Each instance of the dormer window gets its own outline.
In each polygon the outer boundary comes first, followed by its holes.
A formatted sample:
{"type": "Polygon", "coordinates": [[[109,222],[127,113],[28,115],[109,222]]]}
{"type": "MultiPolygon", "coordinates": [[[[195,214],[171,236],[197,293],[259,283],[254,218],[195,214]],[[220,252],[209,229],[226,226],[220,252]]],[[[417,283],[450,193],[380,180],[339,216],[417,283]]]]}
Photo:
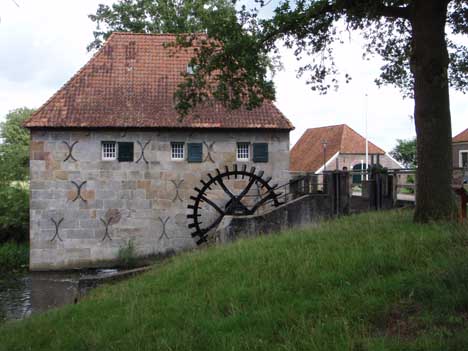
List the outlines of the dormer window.
{"type": "Polygon", "coordinates": [[[186,68],[186,72],[187,74],[192,75],[195,73],[196,66],[192,64],[188,64],[186,68]]]}

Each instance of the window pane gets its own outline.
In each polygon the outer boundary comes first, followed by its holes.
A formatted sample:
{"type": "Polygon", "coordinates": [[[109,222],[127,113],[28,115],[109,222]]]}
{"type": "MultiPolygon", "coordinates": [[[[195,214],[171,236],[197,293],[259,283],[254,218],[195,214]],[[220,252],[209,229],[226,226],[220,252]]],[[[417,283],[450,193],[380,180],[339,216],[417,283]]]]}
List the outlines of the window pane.
{"type": "Polygon", "coordinates": [[[174,142],[172,143],[171,144],[171,158],[174,159],[184,159],[184,143],[182,142],[174,142]]]}
{"type": "Polygon", "coordinates": [[[249,143],[238,143],[237,146],[237,160],[249,160],[249,143]]]}
{"type": "Polygon", "coordinates": [[[464,167],[468,167],[468,152],[462,152],[461,155],[461,166],[464,167]]]}
{"type": "Polygon", "coordinates": [[[114,142],[102,142],[102,159],[105,160],[115,160],[116,158],[117,150],[116,143],[114,142]]]}

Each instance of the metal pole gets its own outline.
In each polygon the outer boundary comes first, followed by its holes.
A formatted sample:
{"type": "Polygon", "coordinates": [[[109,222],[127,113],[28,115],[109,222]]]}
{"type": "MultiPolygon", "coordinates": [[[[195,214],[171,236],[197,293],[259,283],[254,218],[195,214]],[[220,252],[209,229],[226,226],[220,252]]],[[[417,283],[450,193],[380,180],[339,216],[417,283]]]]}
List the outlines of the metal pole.
{"type": "Polygon", "coordinates": [[[364,162],[365,161],[361,160],[361,171],[360,169],[361,175],[361,184],[364,179],[364,162]]]}
{"type": "Polygon", "coordinates": [[[326,146],[324,146],[323,151],[323,157],[324,171],[326,171],[326,146]]]}
{"type": "Polygon", "coordinates": [[[323,171],[326,171],[326,152],[327,144],[327,140],[322,140],[323,152],[323,171]]]}

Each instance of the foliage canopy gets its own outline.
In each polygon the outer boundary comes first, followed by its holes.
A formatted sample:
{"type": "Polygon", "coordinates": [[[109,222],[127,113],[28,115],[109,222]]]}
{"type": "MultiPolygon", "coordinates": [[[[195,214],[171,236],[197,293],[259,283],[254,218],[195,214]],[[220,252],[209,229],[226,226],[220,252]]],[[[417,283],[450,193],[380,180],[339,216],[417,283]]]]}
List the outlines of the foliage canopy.
{"type": "Polygon", "coordinates": [[[0,145],[0,183],[8,183],[18,181],[22,181],[28,179],[29,169],[29,131],[23,128],[22,124],[26,119],[30,117],[34,110],[24,107],[10,111],[6,116],[4,122],[0,123],[0,137],[3,141],[0,145]]]}
{"type": "Polygon", "coordinates": [[[407,140],[401,139],[397,139],[397,144],[394,149],[390,152],[391,156],[408,168],[412,168],[417,165],[416,154],[416,138],[407,140]]]}
{"type": "MultiPolygon", "coordinates": [[[[380,55],[385,63],[375,82],[379,85],[390,84],[400,88],[404,96],[413,97],[414,81],[410,60],[413,46],[412,21],[415,0],[323,0],[275,1],[276,6],[271,17],[265,17],[262,12],[268,12],[273,4],[269,1],[254,0],[255,8],[249,8],[241,1],[231,0],[193,0],[189,1],[165,0],[120,0],[111,6],[100,4],[95,14],[88,16],[96,23],[95,40],[89,45],[88,50],[99,48],[114,30],[141,33],[177,33],[182,34],[204,32],[212,40],[204,41],[197,57],[193,61],[193,66],[197,68],[194,75],[187,75],[176,96],[179,110],[184,113],[211,95],[234,109],[244,104],[251,108],[260,105],[264,99],[274,99],[275,93],[271,72],[281,66],[279,50],[283,45],[293,50],[298,59],[311,58],[299,69],[298,76],[306,75],[311,89],[323,94],[332,89],[337,89],[341,81],[349,82],[351,78],[347,73],[339,72],[334,60],[334,48],[352,31],[358,31],[365,40],[363,56],[369,59],[373,55],[380,55]],[[213,85],[213,74],[218,82],[213,85]]],[[[447,41],[449,60],[449,80],[452,87],[464,91],[468,85],[468,51],[458,35],[468,34],[468,4],[463,0],[445,0],[449,4],[446,16],[448,33],[453,34],[447,41]]],[[[190,45],[199,35],[182,35],[181,45],[190,45]]]]}
{"type": "MultiPolygon", "coordinates": [[[[416,45],[413,30],[413,22],[416,0],[320,0],[310,1],[301,0],[297,1],[280,1],[269,18],[262,18],[263,1],[256,1],[259,7],[252,9],[242,6],[237,17],[210,17],[205,25],[209,37],[214,39],[204,46],[194,63],[198,70],[182,87],[177,96],[180,111],[185,112],[209,96],[214,96],[234,109],[245,103],[249,107],[258,106],[265,99],[275,99],[274,88],[271,73],[272,63],[278,67],[280,62],[279,51],[283,45],[293,50],[297,59],[308,62],[299,69],[298,76],[306,76],[311,89],[323,94],[338,87],[341,81],[349,82],[351,78],[346,72],[340,72],[336,66],[334,52],[337,43],[341,42],[352,32],[359,32],[365,40],[363,56],[368,59],[374,55],[379,55],[385,63],[381,68],[380,76],[375,78],[377,85],[391,84],[399,88],[406,97],[414,97],[414,64],[411,60],[416,45]],[[217,78],[217,85],[209,84],[214,73],[217,78]]],[[[468,51],[460,37],[468,32],[468,3],[462,0],[447,1],[448,9],[443,16],[447,23],[447,32],[452,35],[447,39],[448,57],[448,76],[451,87],[464,91],[468,85],[468,51]]],[[[191,43],[193,38],[187,37],[187,42],[191,43]]]]}
{"type": "Polygon", "coordinates": [[[231,1],[225,0],[130,0],[120,0],[110,6],[100,4],[95,14],[89,15],[89,18],[96,23],[97,27],[94,33],[95,40],[88,46],[88,50],[99,48],[112,32],[119,31],[139,33],[187,33],[202,32],[206,30],[204,23],[208,22],[208,18],[213,11],[228,16],[235,16],[235,9],[231,1]]]}
{"type": "MultiPolygon", "coordinates": [[[[460,38],[468,33],[468,2],[464,0],[317,0],[277,1],[254,0],[256,7],[251,9],[233,0],[232,4],[237,6],[237,12],[225,12],[221,6],[203,7],[206,12],[199,16],[200,24],[209,39],[201,39],[197,33],[179,35],[178,45],[189,46],[196,42],[198,52],[191,62],[194,72],[181,83],[175,97],[177,109],[184,115],[196,105],[213,97],[233,109],[243,105],[253,109],[266,99],[271,100],[276,97],[271,72],[279,63],[279,50],[283,45],[291,49],[299,60],[307,56],[309,61],[299,69],[298,75],[307,75],[311,88],[323,94],[338,86],[344,80],[349,82],[350,76],[340,74],[334,62],[334,48],[347,32],[359,32],[365,40],[364,56],[380,55],[384,62],[376,84],[391,84],[401,89],[403,95],[413,97],[415,101],[414,117],[417,135],[418,175],[415,220],[420,221],[452,218],[455,210],[451,186],[451,127],[449,86],[464,91],[468,85],[468,49],[460,38]],[[275,6],[271,15],[263,16],[261,10],[270,5],[275,6]]],[[[118,4],[143,5],[162,3],[158,1],[121,0],[118,4]]],[[[118,19],[122,14],[113,7],[114,11],[101,19],[112,25],[114,14],[118,19]]],[[[127,21],[122,28],[114,25],[114,29],[135,30],[127,21]]],[[[124,17],[134,18],[133,13],[138,7],[131,7],[124,17]]],[[[156,17],[152,17],[158,24],[164,23],[156,17]]]]}

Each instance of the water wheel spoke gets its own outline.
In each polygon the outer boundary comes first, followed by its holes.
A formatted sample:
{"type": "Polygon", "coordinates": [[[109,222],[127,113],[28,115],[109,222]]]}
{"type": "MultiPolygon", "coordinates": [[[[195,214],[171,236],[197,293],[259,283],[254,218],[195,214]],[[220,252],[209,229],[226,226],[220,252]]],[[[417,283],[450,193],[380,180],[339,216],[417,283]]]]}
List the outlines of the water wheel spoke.
{"type": "Polygon", "coordinates": [[[188,224],[190,229],[196,229],[191,234],[194,238],[198,237],[197,244],[200,244],[209,240],[208,233],[220,224],[225,215],[230,215],[241,216],[254,214],[259,208],[273,202],[275,206],[279,205],[278,199],[278,195],[275,191],[278,185],[270,186],[271,177],[263,179],[264,172],[256,173],[256,168],[252,167],[247,172],[247,165],[238,166],[236,163],[231,171],[227,165],[224,172],[216,169],[216,175],[208,174],[208,181],[201,180],[202,188],[194,188],[197,194],[189,198],[194,202],[187,207],[193,212],[186,217],[192,219],[193,223],[188,224]],[[233,179],[246,179],[247,183],[240,193],[234,192],[229,189],[230,183],[225,184],[225,178],[229,180],[233,175],[233,179]],[[206,203],[208,211],[210,206],[218,213],[214,213],[211,209],[212,215],[212,219],[204,222],[208,225],[206,228],[200,228],[202,217],[211,215],[207,213],[200,214],[200,203],[206,203]],[[249,206],[251,202],[249,198],[249,205],[246,205],[241,201],[248,197],[254,185],[257,185],[258,190],[257,201],[253,206],[249,206]],[[207,190],[215,190],[215,186],[219,186],[212,200],[211,195],[207,190]],[[222,188],[222,192],[218,191],[222,188]]]}
{"type": "Polygon", "coordinates": [[[248,193],[253,185],[256,181],[256,179],[252,177],[244,190],[239,194],[237,198],[239,202],[240,202],[243,197],[248,193]]]}
{"type": "Polygon", "coordinates": [[[232,198],[236,198],[235,197],[232,193],[226,186],[223,181],[221,177],[218,177],[217,182],[226,194],[232,198]]]}
{"type": "Polygon", "coordinates": [[[220,222],[221,222],[224,217],[225,216],[219,216],[211,225],[206,228],[202,229],[202,235],[206,234],[207,233],[213,229],[217,226],[218,226],[220,222]]]}
{"type": "Polygon", "coordinates": [[[224,216],[225,214],[225,212],[215,203],[209,199],[203,194],[201,194],[200,197],[201,201],[202,200],[211,206],[218,212],[222,215],[224,216]]]}

